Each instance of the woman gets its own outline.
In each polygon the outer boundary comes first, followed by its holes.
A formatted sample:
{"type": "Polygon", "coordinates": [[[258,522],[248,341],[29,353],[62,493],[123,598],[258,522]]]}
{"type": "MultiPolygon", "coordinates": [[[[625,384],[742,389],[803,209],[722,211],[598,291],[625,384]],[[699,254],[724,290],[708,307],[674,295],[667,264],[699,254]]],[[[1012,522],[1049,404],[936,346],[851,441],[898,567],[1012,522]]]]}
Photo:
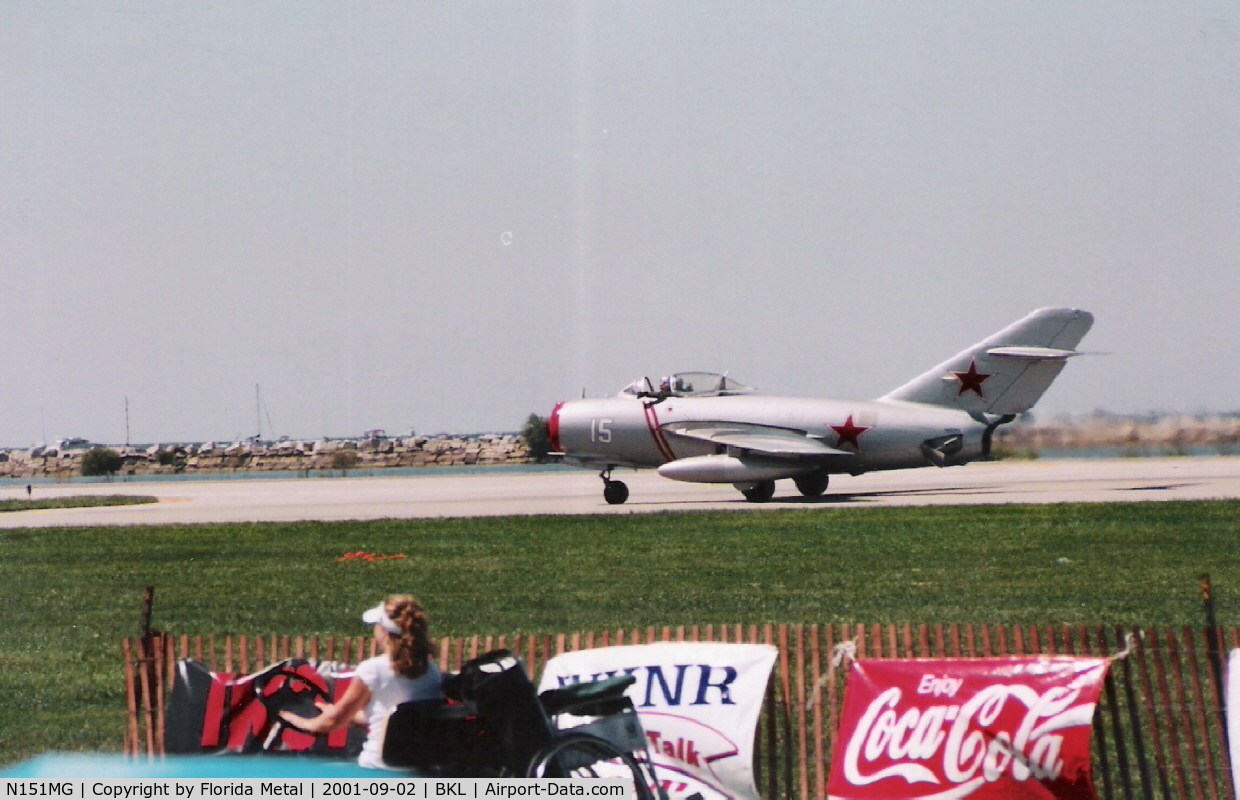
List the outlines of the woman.
{"type": "Polygon", "coordinates": [[[322,712],[318,717],[305,718],[286,711],[279,713],[284,720],[298,729],[315,734],[324,733],[351,722],[369,725],[368,733],[358,761],[360,766],[383,768],[382,752],[387,719],[398,704],[412,700],[438,699],[442,697],[440,672],[433,660],[435,647],[429,636],[426,615],[420,603],[410,595],[392,595],[362,615],[362,621],[372,625],[376,641],[383,654],[366,660],[357,666],[354,677],[338,703],[320,705],[322,712]]]}

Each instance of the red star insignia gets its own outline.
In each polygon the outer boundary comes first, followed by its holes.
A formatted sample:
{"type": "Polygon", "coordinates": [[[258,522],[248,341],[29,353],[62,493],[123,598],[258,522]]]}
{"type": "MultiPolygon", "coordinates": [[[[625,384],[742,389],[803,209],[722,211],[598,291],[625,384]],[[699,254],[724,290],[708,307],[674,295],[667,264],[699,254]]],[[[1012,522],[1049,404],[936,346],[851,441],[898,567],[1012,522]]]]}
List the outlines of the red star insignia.
{"type": "Polygon", "coordinates": [[[854,425],[853,416],[851,413],[843,425],[834,425],[828,426],[838,434],[837,448],[841,448],[846,443],[851,443],[856,449],[860,450],[858,438],[861,434],[871,429],[872,426],[864,426],[854,425]]]}
{"type": "Polygon", "coordinates": [[[984,398],[982,384],[994,374],[980,373],[977,369],[975,360],[971,359],[967,373],[954,371],[950,373],[960,382],[957,398],[969,391],[973,391],[979,398],[984,398]]]}

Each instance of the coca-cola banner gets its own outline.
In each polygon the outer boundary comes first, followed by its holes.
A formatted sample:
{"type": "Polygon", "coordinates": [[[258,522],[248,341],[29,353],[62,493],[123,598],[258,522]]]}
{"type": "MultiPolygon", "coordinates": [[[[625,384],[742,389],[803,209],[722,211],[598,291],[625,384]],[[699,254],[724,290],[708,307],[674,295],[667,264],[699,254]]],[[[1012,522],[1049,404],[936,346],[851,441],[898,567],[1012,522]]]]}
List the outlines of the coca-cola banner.
{"type": "Polygon", "coordinates": [[[848,674],[840,726],[834,744],[827,793],[834,800],[954,800],[958,798],[1065,798],[1091,800],[1095,797],[1091,773],[1090,744],[1091,722],[1110,659],[1061,656],[1022,656],[968,659],[855,660],[848,674]]]}

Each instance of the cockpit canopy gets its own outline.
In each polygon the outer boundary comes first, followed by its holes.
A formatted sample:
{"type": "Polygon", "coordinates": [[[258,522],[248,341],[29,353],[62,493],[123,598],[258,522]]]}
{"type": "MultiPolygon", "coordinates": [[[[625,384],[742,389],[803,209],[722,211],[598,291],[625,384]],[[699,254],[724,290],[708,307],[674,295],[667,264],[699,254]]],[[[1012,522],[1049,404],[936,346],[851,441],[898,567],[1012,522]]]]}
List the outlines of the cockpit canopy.
{"type": "Polygon", "coordinates": [[[747,394],[756,393],[756,389],[741,383],[724,374],[704,372],[682,372],[663,377],[656,384],[648,377],[637,379],[620,391],[621,396],[640,397],[708,397],[747,394]]]}

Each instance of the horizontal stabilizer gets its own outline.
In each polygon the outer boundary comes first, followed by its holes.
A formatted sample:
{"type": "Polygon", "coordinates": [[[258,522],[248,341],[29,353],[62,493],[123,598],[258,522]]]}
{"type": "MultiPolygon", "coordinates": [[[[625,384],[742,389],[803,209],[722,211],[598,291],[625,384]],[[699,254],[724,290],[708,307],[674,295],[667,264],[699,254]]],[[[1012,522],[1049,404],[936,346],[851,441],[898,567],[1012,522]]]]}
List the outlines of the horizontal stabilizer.
{"type": "Polygon", "coordinates": [[[986,351],[986,355],[1029,360],[1061,360],[1083,354],[1079,351],[1037,347],[996,347],[986,351]]]}

